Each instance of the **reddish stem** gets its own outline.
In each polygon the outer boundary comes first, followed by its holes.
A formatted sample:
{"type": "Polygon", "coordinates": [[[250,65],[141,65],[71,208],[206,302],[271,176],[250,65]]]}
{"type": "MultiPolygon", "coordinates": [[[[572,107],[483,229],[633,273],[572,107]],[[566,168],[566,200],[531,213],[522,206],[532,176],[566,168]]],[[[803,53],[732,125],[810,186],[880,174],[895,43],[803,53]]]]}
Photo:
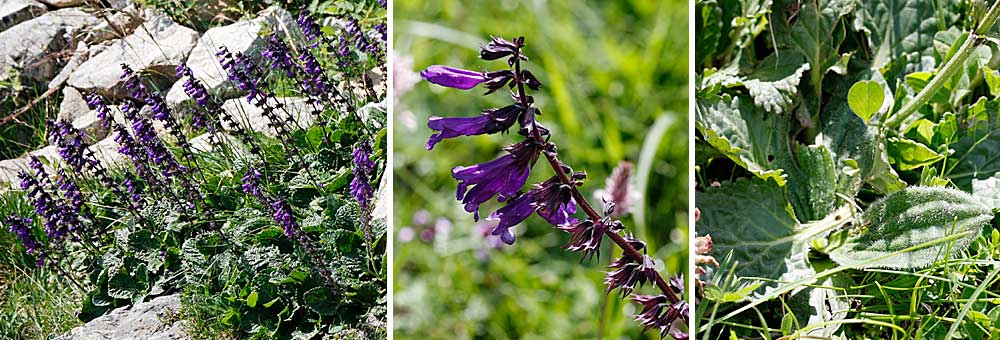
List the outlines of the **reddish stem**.
{"type": "MultiPolygon", "coordinates": [[[[588,217],[588,218],[596,223],[600,223],[602,217],[584,197],[574,182],[564,170],[555,152],[543,152],[549,164],[560,181],[571,188],[572,196],[588,217]]],[[[624,253],[638,263],[643,263],[644,255],[636,249],[619,234],[608,229],[605,233],[624,253]]],[[[515,51],[514,74],[514,81],[517,86],[521,106],[526,110],[530,107],[521,77],[521,52],[520,47],[515,51]]],[[[657,271],[654,280],[656,285],[672,303],[683,301],[657,271]]],[[[548,143],[542,135],[537,125],[536,125],[531,128],[531,138],[541,145],[545,145],[548,143]]],[[[531,120],[533,126],[537,121],[531,120]]],[[[529,112],[525,114],[534,114],[534,112],[529,112]]]]}

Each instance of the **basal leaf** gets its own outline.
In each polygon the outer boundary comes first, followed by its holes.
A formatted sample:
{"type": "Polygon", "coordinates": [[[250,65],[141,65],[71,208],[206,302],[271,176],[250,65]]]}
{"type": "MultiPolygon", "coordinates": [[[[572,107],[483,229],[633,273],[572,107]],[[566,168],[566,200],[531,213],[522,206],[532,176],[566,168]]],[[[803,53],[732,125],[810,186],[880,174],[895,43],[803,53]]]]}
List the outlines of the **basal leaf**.
{"type": "Polygon", "coordinates": [[[895,268],[915,268],[927,266],[935,261],[960,255],[985,224],[993,218],[991,210],[970,194],[958,190],[941,187],[909,187],[873,203],[864,213],[858,226],[840,243],[830,245],[829,256],[840,265],[856,265],[860,268],[882,267],[895,268]],[[952,244],[940,243],[924,248],[896,255],[874,262],[869,260],[963,232],[973,232],[965,237],[955,240],[952,244]]]}
{"type": "Polygon", "coordinates": [[[704,81],[707,87],[717,84],[732,88],[741,86],[747,89],[755,105],[771,113],[780,114],[790,111],[795,102],[799,83],[805,71],[809,70],[810,66],[801,54],[795,53],[774,53],[756,64],[753,68],[747,67],[751,72],[738,72],[741,68],[738,61],[734,61],[725,67],[707,76],[704,81]]]}
{"type": "Polygon", "coordinates": [[[705,192],[696,192],[696,203],[701,212],[701,218],[697,223],[698,235],[711,235],[713,239],[714,251],[720,254],[725,254],[732,250],[734,260],[740,262],[735,275],[742,277],[758,277],[778,279],[793,269],[804,270],[804,265],[793,263],[793,251],[803,251],[803,245],[795,240],[795,232],[798,225],[783,189],[770,180],[752,179],[738,179],[733,182],[724,183],[719,187],[706,188],[705,192]]]}
{"type": "Polygon", "coordinates": [[[852,86],[848,94],[848,103],[853,111],[866,122],[876,113],[882,108],[885,97],[883,88],[876,81],[861,81],[852,86]]]}
{"type": "Polygon", "coordinates": [[[945,157],[924,145],[911,140],[893,137],[888,139],[888,145],[887,149],[890,160],[902,171],[910,170],[932,164],[945,157]]]}
{"type": "Polygon", "coordinates": [[[787,153],[788,138],[785,134],[788,124],[787,117],[767,114],[737,97],[723,95],[707,99],[699,97],[696,113],[696,126],[710,145],[740,166],[763,179],[774,179],[778,185],[782,186],[786,183],[782,171],[773,167],[769,163],[775,161],[777,153],[787,153]]]}

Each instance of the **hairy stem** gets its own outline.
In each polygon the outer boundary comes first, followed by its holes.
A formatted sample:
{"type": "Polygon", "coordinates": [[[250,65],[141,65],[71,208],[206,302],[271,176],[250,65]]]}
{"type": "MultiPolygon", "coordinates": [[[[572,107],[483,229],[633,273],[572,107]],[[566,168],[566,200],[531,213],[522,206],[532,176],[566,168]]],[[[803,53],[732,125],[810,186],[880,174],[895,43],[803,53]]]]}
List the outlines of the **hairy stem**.
{"type": "MultiPolygon", "coordinates": [[[[557,155],[549,152],[542,152],[561,183],[570,187],[573,198],[589,218],[597,224],[603,217],[592,206],[579,190],[574,182],[562,167],[557,155]]],[[[617,246],[623,250],[624,254],[640,264],[644,261],[644,255],[632,246],[620,234],[606,229],[605,233],[617,246]]],[[[521,52],[519,48],[515,53],[514,74],[514,81],[517,87],[521,105],[527,110],[530,106],[521,77],[521,52]]],[[[673,290],[658,271],[654,279],[656,285],[672,303],[683,301],[673,290]]],[[[548,144],[537,126],[532,127],[531,138],[543,145],[548,144]]],[[[525,114],[534,114],[534,112],[528,112],[525,114]]],[[[537,124],[534,120],[532,124],[537,124]]]]}
{"type": "Polygon", "coordinates": [[[982,45],[985,40],[979,37],[990,29],[1000,16],[1000,0],[997,0],[990,8],[983,18],[979,25],[971,32],[966,40],[952,58],[948,60],[940,70],[914,99],[908,102],[894,115],[886,122],[888,127],[895,129],[899,127],[903,122],[916,112],[918,108],[925,104],[938,90],[960,70],[964,63],[976,48],[982,45]]]}

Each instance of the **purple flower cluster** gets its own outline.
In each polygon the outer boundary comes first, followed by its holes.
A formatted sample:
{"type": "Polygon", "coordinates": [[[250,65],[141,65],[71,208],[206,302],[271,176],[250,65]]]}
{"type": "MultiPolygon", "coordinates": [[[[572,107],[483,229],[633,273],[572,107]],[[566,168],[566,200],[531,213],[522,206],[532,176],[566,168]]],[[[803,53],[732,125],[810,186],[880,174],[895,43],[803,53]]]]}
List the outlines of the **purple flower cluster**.
{"type": "Polygon", "coordinates": [[[33,156],[29,165],[36,172],[32,174],[23,171],[18,175],[21,189],[26,192],[33,205],[36,214],[44,218],[43,225],[47,236],[51,239],[63,239],[70,231],[75,230],[79,222],[79,208],[83,203],[78,188],[68,180],[60,178],[59,187],[66,190],[69,201],[60,201],[54,185],[49,178],[41,162],[33,156]]]}
{"type": "Polygon", "coordinates": [[[89,106],[94,108],[97,112],[97,116],[101,121],[101,125],[104,127],[108,127],[110,123],[108,115],[110,114],[110,110],[104,102],[102,97],[94,93],[90,93],[87,98],[87,102],[89,106]]]}
{"type": "MultiPolygon", "coordinates": [[[[179,64],[176,69],[176,76],[179,78],[185,78],[183,85],[184,91],[190,98],[194,99],[198,106],[204,108],[208,107],[210,98],[207,91],[202,84],[195,79],[190,68],[184,64],[179,64]]],[[[209,128],[208,123],[210,118],[205,115],[203,110],[195,110],[192,114],[192,122],[195,127],[200,128],[209,128]]]]}
{"type": "Polygon", "coordinates": [[[48,130],[49,137],[57,147],[58,153],[63,160],[75,170],[79,172],[91,169],[98,164],[96,160],[86,157],[87,153],[87,146],[84,141],[85,133],[77,129],[70,123],[64,120],[55,121],[49,119],[46,123],[48,130]]]}
{"type": "Polygon", "coordinates": [[[274,219],[278,224],[284,228],[285,235],[290,238],[293,238],[298,229],[298,225],[293,215],[290,205],[284,200],[276,197],[271,204],[274,219]]]}
{"type": "Polygon", "coordinates": [[[23,218],[11,215],[6,218],[5,222],[9,227],[9,232],[16,236],[26,250],[26,254],[34,254],[41,255],[41,244],[36,239],[33,232],[33,220],[29,218],[23,218]]]}
{"type": "Polygon", "coordinates": [[[373,190],[369,180],[370,173],[374,170],[375,164],[370,158],[373,149],[367,140],[362,140],[352,153],[354,166],[353,170],[354,178],[351,183],[350,188],[350,193],[359,204],[360,209],[363,215],[368,211],[373,193],[373,190]]]}
{"type": "Polygon", "coordinates": [[[295,78],[296,74],[296,65],[293,57],[288,47],[277,33],[273,33],[268,36],[266,45],[262,52],[263,56],[270,60],[272,69],[283,71],[288,78],[295,78]]]}
{"type": "Polygon", "coordinates": [[[308,42],[312,42],[311,48],[316,48],[319,42],[321,33],[319,25],[312,20],[310,12],[306,9],[302,8],[298,17],[297,18],[297,23],[308,42]]]}
{"type": "Polygon", "coordinates": [[[261,190],[260,184],[260,180],[263,175],[259,171],[253,168],[248,168],[245,174],[242,178],[242,189],[244,193],[260,198],[264,197],[261,190]]]}
{"type": "MultiPolygon", "coordinates": [[[[487,60],[506,59],[509,68],[491,72],[479,72],[438,65],[431,66],[420,73],[429,83],[464,90],[483,85],[489,94],[509,86],[514,104],[505,107],[484,110],[480,115],[472,117],[430,117],[428,127],[435,131],[425,146],[429,150],[446,138],[492,134],[508,131],[517,122],[522,140],[505,148],[506,154],[489,162],[470,166],[458,166],[452,169],[452,175],[458,181],[457,198],[478,221],[480,205],[496,197],[498,201],[507,203],[492,213],[489,219],[499,221],[490,233],[507,244],[514,244],[516,237],[510,229],[535,213],[559,229],[571,233],[566,249],[582,253],[585,260],[599,254],[602,240],[610,237],[624,252],[623,256],[610,265],[604,281],[608,293],[617,288],[624,298],[646,283],[654,283],[663,294],[654,296],[639,295],[633,298],[645,308],[636,318],[646,329],[659,328],[664,336],[687,320],[688,305],[679,296],[683,294],[683,286],[678,282],[666,283],[656,270],[654,260],[645,254],[646,248],[644,243],[622,233],[625,225],[611,217],[615,202],[606,203],[603,216],[592,207],[578,190],[586,176],[584,172],[575,172],[559,160],[556,146],[549,141],[550,131],[535,119],[541,113],[526,88],[537,90],[543,85],[530,71],[521,69],[521,61],[528,60],[522,53],[524,37],[510,41],[496,36],[480,50],[480,58],[487,60]],[[543,155],[555,173],[549,180],[535,184],[526,192],[521,192],[535,162],[543,155]],[[574,218],[579,204],[587,216],[583,221],[574,218]]],[[[687,339],[679,331],[677,337],[687,339]]]]}
{"type": "Polygon", "coordinates": [[[234,54],[230,53],[226,47],[221,47],[216,54],[220,59],[220,62],[228,74],[227,79],[237,86],[241,90],[247,93],[246,100],[259,106],[264,104],[268,99],[274,96],[268,92],[265,78],[258,70],[253,61],[249,57],[242,53],[238,53],[234,54]]]}

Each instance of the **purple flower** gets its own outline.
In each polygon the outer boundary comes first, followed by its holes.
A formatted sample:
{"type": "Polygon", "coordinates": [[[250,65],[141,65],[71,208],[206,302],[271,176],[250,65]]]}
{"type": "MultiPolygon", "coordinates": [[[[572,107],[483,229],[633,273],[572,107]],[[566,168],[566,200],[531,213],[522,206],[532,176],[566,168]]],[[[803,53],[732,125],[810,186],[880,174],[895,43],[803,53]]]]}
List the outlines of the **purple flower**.
{"type": "Polygon", "coordinates": [[[500,221],[493,230],[490,235],[499,236],[502,241],[509,245],[513,244],[516,239],[515,235],[510,231],[510,228],[520,223],[531,215],[534,211],[532,204],[534,201],[534,190],[521,195],[514,199],[509,201],[508,204],[500,208],[490,215],[490,219],[495,219],[500,221]]]}
{"type": "MultiPolygon", "coordinates": [[[[537,211],[539,215],[545,219],[551,224],[558,227],[565,226],[577,223],[577,220],[570,215],[576,214],[576,202],[572,194],[572,187],[568,184],[562,183],[556,175],[542,183],[536,185],[535,199],[532,203],[532,207],[537,211]]],[[[572,180],[582,180],[586,175],[581,172],[573,173],[572,180]]]]}
{"type": "MultiPolygon", "coordinates": [[[[184,91],[189,97],[194,99],[200,108],[209,108],[209,104],[210,98],[206,89],[193,75],[191,69],[184,64],[179,64],[176,69],[178,78],[186,77],[183,85],[184,91]]],[[[208,128],[207,123],[208,119],[202,110],[193,110],[192,115],[192,122],[195,127],[202,128],[208,128]]]]}
{"type": "Polygon", "coordinates": [[[9,232],[15,235],[19,240],[25,249],[27,254],[35,254],[40,250],[41,246],[36,239],[32,230],[33,221],[29,218],[22,218],[14,215],[7,217],[6,222],[9,226],[9,232]]]}
{"type": "Polygon", "coordinates": [[[242,188],[244,193],[252,195],[256,197],[263,197],[262,192],[260,186],[260,178],[263,176],[260,172],[252,168],[248,168],[242,180],[242,188]]]}
{"type": "Polygon", "coordinates": [[[136,207],[141,208],[141,193],[140,189],[136,186],[135,179],[131,173],[126,173],[125,178],[122,183],[123,186],[125,186],[130,199],[132,200],[136,207]]]}
{"type": "Polygon", "coordinates": [[[454,178],[459,181],[456,197],[464,203],[466,211],[474,213],[474,219],[479,220],[479,205],[489,200],[494,196],[498,196],[498,201],[502,202],[515,196],[528,178],[531,168],[538,157],[540,146],[532,140],[525,140],[516,144],[511,145],[506,148],[507,154],[491,161],[471,166],[458,166],[453,168],[452,173],[454,178]]]}
{"type": "Polygon", "coordinates": [[[89,159],[85,156],[87,146],[83,140],[86,134],[72,126],[72,124],[64,120],[55,121],[49,119],[46,123],[49,130],[49,136],[54,142],[58,149],[58,153],[63,160],[75,170],[82,173],[83,171],[91,168],[97,164],[96,160],[89,159]]]}
{"type": "MultiPolygon", "coordinates": [[[[319,25],[314,22],[310,16],[311,13],[307,9],[302,9],[297,19],[297,23],[307,40],[307,41],[312,42],[319,37],[320,29],[319,25]]],[[[314,48],[319,45],[317,40],[311,47],[314,48]]]]}
{"type": "Polygon", "coordinates": [[[374,162],[369,158],[372,151],[371,146],[367,140],[362,140],[353,152],[353,156],[354,166],[353,170],[354,178],[351,183],[351,194],[359,204],[360,209],[363,215],[368,211],[372,195],[372,188],[369,182],[369,173],[373,171],[375,166],[374,162]]]}
{"type": "Polygon", "coordinates": [[[508,130],[514,123],[518,121],[518,116],[525,111],[517,105],[512,105],[498,109],[487,109],[478,116],[474,117],[457,117],[445,118],[433,116],[428,119],[428,127],[437,132],[430,137],[426,145],[426,150],[431,150],[438,143],[446,138],[452,138],[462,136],[469,136],[495,133],[508,130]]]}
{"type": "Polygon", "coordinates": [[[267,38],[267,43],[261,54],[269,60],[273,69],[284,71],[287,77],[291,78],[295,78],[295,64],[287,45],[281,39],[277,34],[273,33],[267,38]]]}
{"type": "Polygon", "coordinates": [[[317,96],[321,97],[329,95],[329,90],[331,87],[327,82],[325,73],[313,54],[306,50],[301,53],[298,59],[300,62],[299,71],[304,75],[297,81],[304,91],[313,96],[317,96]]]}
{"type": "Polygon", "coordinates": [[[432,83],[442,86],[455,88],[463,90],[468,90],[487,80],[488,79],[484,73],[450,67],[439,65],[433,65],[420,72],[422,78],[432,83]]]}
{"type": "Polygon", "coordinates": [[[550,223],[557,226],[563,226],[576,223],[576,219],[569,216],[576,212],[576,206],[569,188],[558,180],[555,176],[544,182],[535,185],[533,189],[509,201],[507,205],[496,210],[489,218],[500,221],[490,234],[500,237],[503,242],[509,245],[515,243],[515,236],[508,230],[526,219],[535,211],[550,223]]]}
{"type": "Polygon", "coordinates": [[[89,106],[94,108],[97,112],[97,116],[101,121],[102,127],[108,127],[109,123],[108,119],[108,115],[110,111],[106,104],[103,102],[103,98],[95,93],[88,94],[87,102],[89,106]]]}
{"type": "Polygon", "coordinates": [[[291,207],[283,199],[275,199],[272,204],[272,208],[274,212],[273,216],[275,221],[284,228],[285,234],[287,237],[292,238],[298,227],[297,223],[292,213],[291,207]]]}

